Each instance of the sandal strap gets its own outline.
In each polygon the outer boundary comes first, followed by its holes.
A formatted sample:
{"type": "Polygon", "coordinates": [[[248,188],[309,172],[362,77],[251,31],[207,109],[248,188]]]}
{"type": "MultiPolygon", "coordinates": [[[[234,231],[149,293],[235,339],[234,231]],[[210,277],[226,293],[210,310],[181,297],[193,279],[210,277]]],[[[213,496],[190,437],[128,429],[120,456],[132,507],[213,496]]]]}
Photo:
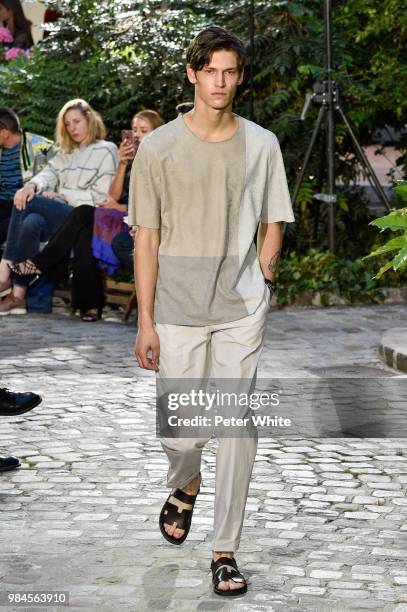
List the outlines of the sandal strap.
{"type": "Polygon", "coordinates": [[[216,585],[223,581],[227,581],[231,580],[238,583],[246,583],[245,579],[238,569],[237,564],[234,558],[224,557],[220,557],[216,562],[212,560],[211,568],[213,576],[213,583],[216,585]]]}
{"type": "Polygon", "coordinates": [[[163,518],[164,522],[171,525],[175,523],[178,528],[188,530],[190,526],[195,501],[197,496],[190,495],[185,493],[180,489],[176,489],[168,498],[164,505],[162,512],[163,512],[163,518]]]}
{"type": "Polygon", "coordinates": [[[199,492],[199,490],[198,489],[197,495],[191,495],[186,493],[180,489],[177,488],[172,494],[171,496],[174,497],[181,502],[193,505],[199,492]]]}

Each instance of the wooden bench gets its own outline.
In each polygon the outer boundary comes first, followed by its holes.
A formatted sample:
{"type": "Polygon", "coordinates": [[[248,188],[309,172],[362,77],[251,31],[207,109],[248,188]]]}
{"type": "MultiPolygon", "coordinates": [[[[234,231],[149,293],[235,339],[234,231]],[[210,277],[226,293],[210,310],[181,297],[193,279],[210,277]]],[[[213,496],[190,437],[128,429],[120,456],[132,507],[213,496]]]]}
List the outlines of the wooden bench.
{"type": "MultiPolygon", "coordinates": [[[[134,284],[127,282],[118,282],[108,278],[106,281],[106,304],[125,306],[125,310],[123,316],[123,320],[127,321],[132,311],[137,309],[137,299],[134,284]]],[[[54,289],[54,296],[62,298],[65,303],[69,305],[70,299],[70,293],[69,289],[61,288],[54,289]]]]}
{"type": "Polygon", "coordinates": [[[125,311],[122,320],[127,321],[133,309],[137,309],[137,299],[134,284],[126,282],[117,282],[108,278],[106,281],[106,303],[125,306],[125,311]]]}

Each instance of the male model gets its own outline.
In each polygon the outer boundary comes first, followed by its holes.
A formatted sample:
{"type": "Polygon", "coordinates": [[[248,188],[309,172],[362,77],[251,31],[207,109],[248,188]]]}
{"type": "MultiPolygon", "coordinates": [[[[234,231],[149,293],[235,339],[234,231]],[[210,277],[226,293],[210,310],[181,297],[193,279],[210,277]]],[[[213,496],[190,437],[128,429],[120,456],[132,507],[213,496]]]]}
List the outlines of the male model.
{"type": "MultiPolygon", "coordinates": [[[[23,414],[31,410],[42,402],[42,398],[36,394],[32,393],[14,393],[5,388],[0,388],[0,416],[14,416],[23,414]]],[[[6,457],[0,456],[0,472],[12,470],[20,466],[19,460],[15,457],[6,457]]]]}
{"type": "MultiPolygon", "coordinates": [[[[135,247],[135,273],[139,312],[135,351],[139,366],[156,371],[159,379],[205,379],[211,370],[213,379],[235,379],[251,390],[263,342],[273,278],[281,247],[280,222],[294,221],[279,143],[274,134],[232,113],[232,103],[238,85],[242,82],[246,53],[242,41],[221,27],[211,27],[200,32],[190,45],[187,55],[187,75],[195,90],[194,109],[158,129],[144,140],[133,165],[130,186],[130,224],[138,226],[135,247]],[[256,252],[254,237],[259,224],[260,255],[256,252]]],[[[246,581],[238,569],[234,556],[239,544],[249,484],[257,446],[257,435],[236,438],[224,437],[218,439],[212,572],[215,592],[220,595],[239,595],[247,591],[246,581]]],[[[201,452],[207,439],[180,437],[162,438],[161,443],[169,459],[168,486],[174,489],[164,505],[160,517],[160,528],[164,537],[173,544],[181,544],[188,535],[194,505],[201,483],[200,468],[201,452]]]]}

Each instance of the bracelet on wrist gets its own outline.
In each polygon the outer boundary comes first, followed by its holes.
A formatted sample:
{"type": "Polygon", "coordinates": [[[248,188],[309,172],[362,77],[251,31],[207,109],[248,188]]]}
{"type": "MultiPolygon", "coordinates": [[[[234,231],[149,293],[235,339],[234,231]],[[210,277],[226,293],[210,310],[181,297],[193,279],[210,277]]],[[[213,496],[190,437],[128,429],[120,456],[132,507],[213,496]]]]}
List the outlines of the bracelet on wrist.
{"type": "Polygon", "coordinates": [[[264,280],[266,285],[270,290],[271,293],[273,294],[276,290],[276,284],[274,281],[265,278],[264,280]]]}

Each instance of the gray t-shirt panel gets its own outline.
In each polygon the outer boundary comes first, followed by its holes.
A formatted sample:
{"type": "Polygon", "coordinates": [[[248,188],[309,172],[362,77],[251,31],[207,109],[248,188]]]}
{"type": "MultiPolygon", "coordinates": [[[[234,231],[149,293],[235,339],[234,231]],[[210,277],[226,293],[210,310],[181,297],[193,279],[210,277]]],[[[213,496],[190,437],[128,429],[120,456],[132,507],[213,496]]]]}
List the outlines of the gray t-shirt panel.
{"type": "Polygon", "coordinates": [[[276,136],[239,116],[237,132],[229,139],[221,142],[205,142],[190,131],[181,116],[156,130],[143,141],[134,162],[130,179],[129,224],[161,230],[158,273],[154,309],[154,320],[159,323],[200,326],[236,320],[253,313],[264,298],[265,287],[253,239],[259,222],[292,221],[293,217],[282,159],[276,136]]]}

